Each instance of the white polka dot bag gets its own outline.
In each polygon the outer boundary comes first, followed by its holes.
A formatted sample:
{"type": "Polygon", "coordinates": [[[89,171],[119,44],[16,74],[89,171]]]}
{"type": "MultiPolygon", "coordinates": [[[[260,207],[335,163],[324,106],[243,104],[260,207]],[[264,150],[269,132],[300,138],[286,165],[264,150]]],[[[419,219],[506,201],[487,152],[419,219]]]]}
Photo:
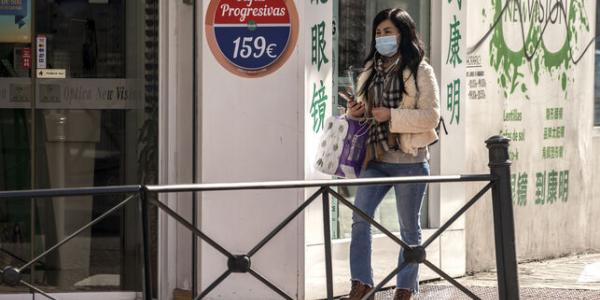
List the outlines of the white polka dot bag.
{"type": "Polygon", "coordinates": [[[315,169],[325,174],[333,175],[345,178],[358,178],[361,172],[366,153],[369,125],[365,122],[347,118],[344,114],[344,116],[333,116],[328,118],[325,123],[323,132],[318,145],[317,155],[315,161],[315,169]]]}

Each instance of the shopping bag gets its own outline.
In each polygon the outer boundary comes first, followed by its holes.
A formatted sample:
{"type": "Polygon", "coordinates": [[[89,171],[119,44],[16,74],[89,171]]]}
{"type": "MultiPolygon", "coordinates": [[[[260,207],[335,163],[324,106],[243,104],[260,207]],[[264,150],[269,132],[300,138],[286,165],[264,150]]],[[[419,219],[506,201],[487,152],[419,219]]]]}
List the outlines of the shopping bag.
{"type": "Polygon", "coordinates": [[[315,169],[326,174],[347,178],[355,178],[359,177],[361,172],[366,153],[369,125],[365,122],[348,118],[345,116],[332,116],[326,120],[323,132],[318,145],[317,155],[315,161],[315,169]]]}

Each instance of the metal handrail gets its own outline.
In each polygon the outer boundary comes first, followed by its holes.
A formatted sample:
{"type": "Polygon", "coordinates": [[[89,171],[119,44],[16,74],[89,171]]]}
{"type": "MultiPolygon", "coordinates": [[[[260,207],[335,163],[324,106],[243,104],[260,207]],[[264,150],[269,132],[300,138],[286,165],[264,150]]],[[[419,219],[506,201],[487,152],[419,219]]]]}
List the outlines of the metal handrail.
{"type": "Polygon", "coordinates": [[[476,175],[450,175],[428,176],[398,177],[350,179],[316,180],[275,181],[263,182],[227,183],[191,184],[167,185],[149,185],[145,187],[149,192],[164,193],[191,192],[214,191],[249,190],[253,190],[300,188],[307,188],[329,186],[355,186],[364,185],[387,184],[421,183],[458,182],[475,182],[479,181],[483,182],[492,180],[491,174],[478,174],[476,175]]]}
{"type": "Polygon", "coordinates": [[[138,193],[142,190],[143,186],[139,185],[127,185],[123,186],[112,186],[96,187],[74,188],[63,188],[45,189],[23,190],[0,191],[0,199],[13,198],[31,198],[54,197],[65,197],[76,196],[95,195],[118,194],[138,193]]]}

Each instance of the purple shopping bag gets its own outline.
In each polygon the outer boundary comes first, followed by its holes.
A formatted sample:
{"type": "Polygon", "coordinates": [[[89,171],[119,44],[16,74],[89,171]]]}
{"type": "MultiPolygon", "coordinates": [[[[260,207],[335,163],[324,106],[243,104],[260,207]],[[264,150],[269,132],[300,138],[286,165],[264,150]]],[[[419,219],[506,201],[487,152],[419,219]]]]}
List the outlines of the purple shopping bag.
{"type": "Polygon", "coordinates": [[[321,172],[327,174],[347,178],[355,178],[359,177],[361,172],[366,153],[369,125],[368,123],[348,118],[345,116],[329,117],[326,123],[325,129],[320,141],[315,162],[315,168],[321,172]]]}

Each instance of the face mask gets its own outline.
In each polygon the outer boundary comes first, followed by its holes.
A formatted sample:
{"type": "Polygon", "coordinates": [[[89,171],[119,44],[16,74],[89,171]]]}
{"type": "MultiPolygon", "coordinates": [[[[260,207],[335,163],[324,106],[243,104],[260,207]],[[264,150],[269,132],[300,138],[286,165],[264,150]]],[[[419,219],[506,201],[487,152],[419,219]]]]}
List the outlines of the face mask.
{"type": "Polygon", "coordinates": [[[398,39],[396,35],[391,35],[393,36],[386,36],[380,37],[375,39],[375,46],[377,51],[382,55],[388,57],[390,57],[397,53],[398,47],[398,39]]]}

